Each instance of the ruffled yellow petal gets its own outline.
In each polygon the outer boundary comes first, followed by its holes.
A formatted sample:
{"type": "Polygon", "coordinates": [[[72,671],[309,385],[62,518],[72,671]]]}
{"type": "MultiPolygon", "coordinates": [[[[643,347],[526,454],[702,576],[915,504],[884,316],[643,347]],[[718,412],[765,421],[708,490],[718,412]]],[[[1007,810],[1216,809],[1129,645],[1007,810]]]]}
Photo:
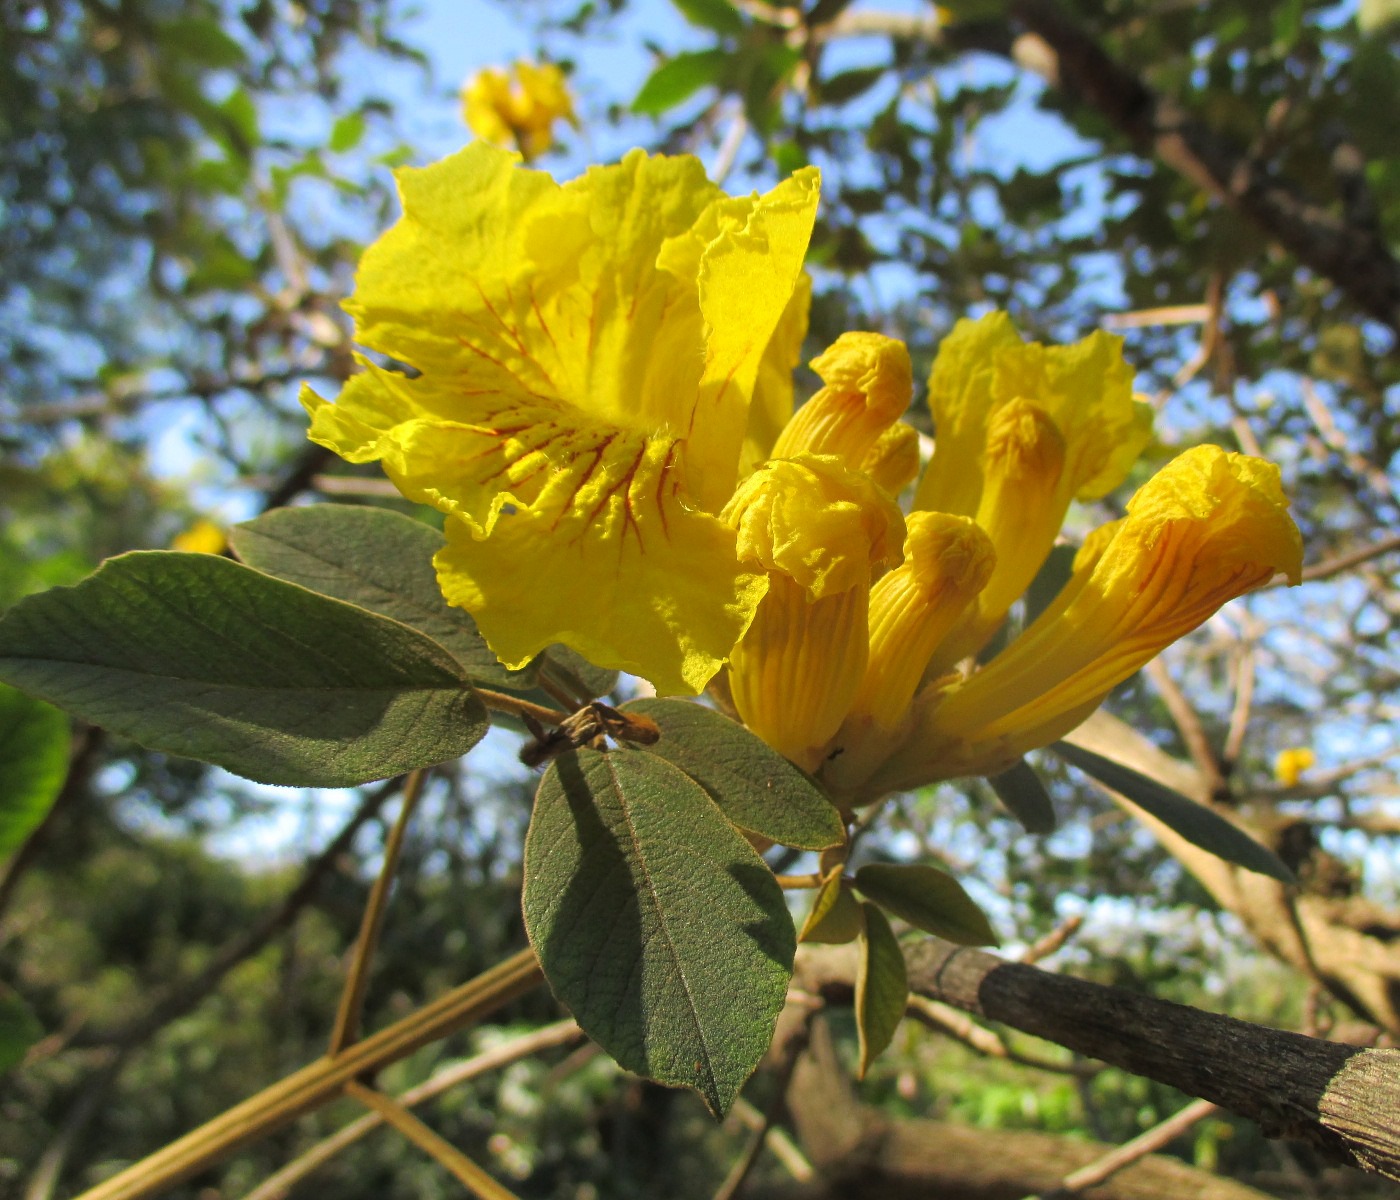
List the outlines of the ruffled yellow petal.
{"type": "Polygon", "coordinates": [[[794,460],[770,460],[744,481],[722,515],[738,533],[738,554],[746,566],[766,571],[771,585],[749,629],[731,657],[728,681],[733,703],[747,726],[799,765],[813,770],[838,727],[864,674],[868,648],[867,617],[872,569],[899,560],[904,529],[900,511],[880,487],[843,465],[838,457],[805,454],[794,460]]]}
{"type": "Polygon", "coordinates": [[[906,712],[934,650],[992,577],[996,558],[991,539],[970,519],[939,513],[914,513],[909,516],[904,563],[879,579],[872,590],[870,614],[870,658],[867,672],[852,709],[853,714],[867,714],[886,728],[892,728],[906,712]]]}
{"type": "Polygon", "coordinates": [[[986,441],[986,422],[992,410],[992,395],[997,365],[1001,351],[1021,345],[1020,337],[1006,313],[994,312],[977,320],[961,318],[939,347],[928,381],[928,401],[935,427],[935,452],[916,493],[915,508],[975,516],[981,492],[981,475],[975,466],[982,458],[986,441]]]}
{"type": "Polygon", "coordinates": [[[876,333],[847,332],[810,364],[826,385],[796,412],[778,439],[773,452],[776,458],[789,458],[801,453],[836,455],[852,467],[858,466],[880,437],[906,411],[912,394],[912,370],[907,349],[902,342],[876,333]]]}
{"type": "Polygon", "coordinates": [[[738,531],[738,557],[758,569],[781,572],[817,598],[860,586],[869,587],[872,564],[899,562],[905,526],[899,509],[883,491],[833,456],[804,455],[792,460],[769,460],[741,484],[721,516],[738,531]]]}
{"type": "Polygon", "coordinates": [[[736,558],[734,532],[713,516],[732,493],[759,361],[791,299],[816,204],[816,175],[809,172],[762,197],[724,199],[693,159],[649,158],[639,152],[563,186],[480,144],[432,167],[399,175],[406,215],[364,255],[353,305],[359,341],[416,369],[414,376],[366,364],[333,405],[307,391],[313,438],[355,462],[379,458],[401,491],[465,521],[439,567],[446,592],[474,612],[489,642],[502,658],[517,662],[554,640],[572,644],[602,664],[637,671],[666,691],[699,690],[750,620],[766,581],[736,558]],[[551,592],[532,607],[514,585],[485,576],[488,572],[534,578],[551,592]],[[558,564],[591,556],[589,570],[542,567],[528,574],[509,564],[528,558],[558,564]]]}
{"type": "Polygon", "coordinates": [[[1283,750],[1275,757],[1274,774],[1276,780],[1285,787],[1293,787],[1298,783],[1302,775],[1315,764],[1316,758],[1314,751],[1307,747],[1291,747],[1283,750]]]}
{"type": "Polygon", "coordinates": [[[985,475],[971,464],[984,461],[988,424],[996,410],[1018,398],[1031,402],[1047,414],[1059,430],[1065,442],[1064,502],[1098,498],[1120,484],[1151,436],[1151,407],[1132,395],[1132,371],[1122,358],[1121,338],[1098,331],[1070,347],[1023,343],[1005,313],[994,313],[975,321],[960,321],[941,346],[929,380],[929,402],[935,425],[935,454],[915,499],[915,507],[973,515],[980,504],[985,475]]]}
{"type": "Polygon", "coordinates": [[[1301,571],[1302,544],[1273,465],[1206,445],[1182,454],[1139,490],[1106,545],[1096,546],[1067,604],[1054,604],[1005,651],[966,680],[919,697],[920,713],[907,743],[876,773],[875,785],[887,789],[954,775],[996,773],[1028,750],[1063,735],[1092,711],[1109,691],[1173,641],[1193,629],[1229,600],[1282,573],[1296,583],[1301,571]]]}
{"type": "Polygon", "coordinates": [[[773,456],[773,448],[781,431],[793,414],[794,394],[793,373],[800,359],[802,348],[808,329],[812,284],[810,276],[805,271],[799,276],[791,297],[760,361],[749,417],[749,424],[740,460],[739,477],[744,477],[763,461],[773,456]]]}

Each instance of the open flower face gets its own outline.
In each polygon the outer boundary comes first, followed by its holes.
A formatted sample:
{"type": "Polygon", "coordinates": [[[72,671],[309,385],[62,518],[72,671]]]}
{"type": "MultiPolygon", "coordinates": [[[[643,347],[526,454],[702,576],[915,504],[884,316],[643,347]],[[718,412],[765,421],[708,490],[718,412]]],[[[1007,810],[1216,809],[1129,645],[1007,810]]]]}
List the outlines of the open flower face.
{"type": "Polygon", "coordinates": [[[761,197],[729,198],[706,179],[698,160],[635,153],[562,186],[502,151],[478,144],[426,169],[399,172],[404,217],[364,254],[350,308],[360,344],[410,369],[391,369],[366,359],[334,404],[305,391],[312,439],[356,463],[378,459],[404,495],[447,512],[448,545],[436,562],[448,601],[469,610],[502,662],[518,667],[550,643],[564,642],[599,664],[644,675],[662,692],[698,692],[726,660],[768,587],[765,573],[739,561],[735,530],[718,517],[735,488],[742,456],[755,457],[750,426],[771,425],[772,399],[755,393],[777,373],[764,362],[792,363],[806,318],[792,310],[817,203],[817,172],[806,169],[761,197]]]}

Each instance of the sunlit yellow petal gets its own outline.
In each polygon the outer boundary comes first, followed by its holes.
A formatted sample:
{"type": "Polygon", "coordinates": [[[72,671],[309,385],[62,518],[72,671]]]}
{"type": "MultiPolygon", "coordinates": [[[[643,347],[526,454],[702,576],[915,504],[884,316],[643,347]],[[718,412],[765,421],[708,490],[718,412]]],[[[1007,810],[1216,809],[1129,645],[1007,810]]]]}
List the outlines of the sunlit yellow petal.
{"type": "Polygon", "coordinates": [[[992,576],[995,554],[990,539],[972,519],[947,514],[916,512],[909,517],[904,562],[878,580],[871,591],[869,618],[870,653],[865,673],[833,745],[835,751],[823,770],[823,779],[839,793],[857,789],[904,736],[903,721],[933,653],[992,576]]]}
{"type": "Polygon", "coordinates": [[[915,732],[875,777],[881,788],[904,786],[913,780],[998,771],[1028,750],[1063,735],[1092,711],[1109,691],[1169,644],[1204,621],[1222,604],[1282,573],[1296,583],[1301,569],[1301,538],[1289,515],[1275,466],[1205,445],[1182,454],[1139,490],[1086,575],[1071,582],[1073,597],[1068,604],[1055,604],[991,663],[945,691],[918,698],[921,710],[915,732]]]}
{"type": "Polygon", "coordinates": [[[668,691],[699,689],[749,622],[767,581],[735,557],[735,533],[714,517],[733,491],[759,364],[792,297],[816,204],[817,176],[810,171],[761,197],[725,199],[692,158],[650,158],[639,152],[563,186],[489,147],[476,145],[430,168],[399,174],[405,215],[363,258],[353,304],[359,342],[412,368],[409,372],[365,364],[334,405],[306,392],[313,438],[355,462],[377,459],[404,493],[463,520],[440,570],[446,592],[474,612],[489,642],[503,658],[518,661],[551,641],[566,641],[604,665],[633,669],[668,691]],[[512,571],[550,591],[533,609],[508,577],[512,571]],[[530,573],[508,565],[518,559],[549,560],[530,573]]]}
{"type": "Polygon", "coordinates": [[[565,76],[557,65],[548,63],[537,65],[522,61],[514,64],[508,73],[497,68],[485,68],[468,80],[461,93],[463,120],[477,136],[498,146],[518,149],[527,161],[545,152],[553,143],[553,126],[561,120],[577,126],[577,120],[565,76]]]}
{"type": "Polygon", "coordinates": [[[807,333],[811,298],[811,277],[804,271],[798,278],[792,295],[761,359],[749,415],[749,424],[740,461],[740,477],[747,475],[761,462],[773,455],[773,447],[780,433],[793,414],[794,395],[793,372],[801,357],[802,345],[807,333]]]}
{"type": "Polygon", "coordinates": [[[935,454],[915,499],[915,507],[973,515],[981,500],[984,474],[972,465],[983,461],[988,424],[997,410],[1017,398],[1036,404],[1054,422],[1065,442],[1064,500],[1098,498],[1120,484],[1151,435],[1151,407],[1132,396],[1132,369],[1122,360],[1121,338],[1099,331],[1068,347],[1024,343],[1004,313],[994,313],[975,321],[961,321],[940,347],[929,381],[929,401],[935,427],[935,454]]]}
{"type": "Polygon", "coordinates": [[[976,513],[981,491],[981,475],[974,465],[981,461],[986,441],[986,422],[992,410],[992,392],[1001,351],[1021,344],[1020,337],[1006,313],[994,312],[977,320],[961,319],[939,347],[928,382],[928,402],[935,426],[935,452],[914,499],[916,508],[972,516],[976,513]]]}

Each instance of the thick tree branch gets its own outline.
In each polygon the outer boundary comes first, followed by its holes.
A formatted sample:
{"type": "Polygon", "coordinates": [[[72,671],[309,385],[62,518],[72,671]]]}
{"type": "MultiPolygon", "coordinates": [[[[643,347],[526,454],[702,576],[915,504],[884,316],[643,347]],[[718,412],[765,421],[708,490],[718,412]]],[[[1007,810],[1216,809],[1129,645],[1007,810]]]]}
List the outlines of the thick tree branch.
{"type": "MultiPolygon", "coordinates": [[[[1282,1031],[1046,971],[932,938],[906,945],[910,990],[1213,1102],[1260,1125],[1268,1136],[1290,1136],[1310,1143],[1329,1158],[1400,1180],[1400,1051],[1357,1048],[1282,1031]]],[[[848,1002],[857,965],[851,948],[807,947],[800,956],[796,984],[829,1000],[848,1002]]]]}
{"type": "Polygon", "coordinates": [[[1095,110],[1123,134],[1140,156],[1151,156],[1245,217],[1307,267],[1330,281],[1360,310],[1391,330],[1400,346],[1400,265],[1371,221],[1352,222],[1305,198],[1294,185],[1269,173],[1245,148],[1234,145],[1192,116],[1173,98],[1156,94],[1146,83],[1114,59],[1052,0],[1015,0],[1007,6],[1011,22],[973,21],[942,24],[937,17],[874,12],[846,13],[811,34],[817,42],[879,33],[897,40],[920,41],[958,51],[979,50],[1005,57],[1034,72],[1070,98],[1095,110]]]}
{"type": "MultiPolygon", "coordinates": [[[[1123,1149],[1031,1131],[980,1129],[934,1120],[892,1118],[880,1109],[859,1104],[847,1070],[838,1058],[825,1020],[813,1021],[809,1049],[801,1055],[786,1098],[799,1140],[810,1152],[819,1175],[804,1186],[772,1186],[755,1193],[763,1200],[969,1200],[1015,1200],[1062,1186],[1064,1179],[1123,1149]]],[[[1135,1161],[1092,1190],[1093,1200],[1159,1200],[1163,1197],[1191,1197],[1195,1200],[1265,1200],[1264,1194],[1242,1184],[1201,1171],[1178,1160],[1152,1154],[1135,1161]]],[[[785,1012],[774,1052],[794,1024],[785,1012]]]]}
{"type": "Polygon", "coordinates": [[[1360,310],[1389,328],[1400,340],[1400,265],[1372,226],[1352,224],[1304,198],[1292,184],[1270,175],[1242,149],[1234,146],[1187,113],[1174,99],[1156,94],[1144,82],[1114,60],[1051,0],[1014,0],[1010,13],[1023,29],[1043,43],[1050,54],[1021,59],[1071,97],[1094,108],[1130,139],[1138,153],[1150,154],[1251,221],[1312,270],[1332,281],[1360,310]]]}

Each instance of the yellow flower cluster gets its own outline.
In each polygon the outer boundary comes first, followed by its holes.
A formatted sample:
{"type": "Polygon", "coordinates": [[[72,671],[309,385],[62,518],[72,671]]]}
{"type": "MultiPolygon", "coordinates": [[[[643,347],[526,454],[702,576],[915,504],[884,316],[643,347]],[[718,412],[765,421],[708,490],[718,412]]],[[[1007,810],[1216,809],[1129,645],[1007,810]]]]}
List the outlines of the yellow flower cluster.
{"type": "Polygon", "coordinates": [[[901,342],[873,333],[847,333],[812,364],[825,385],[792,416],[792,372],[805,331],[808,290],[801,265],[814,219],[819,180],[809,168],[761,196],[725,197],[693,159],[632,155],[563,186],[478,144],[432,167],[400,174],[405,217],[364,255],[351,308],[362,345],[414,367],[412,375],[365,362],[334,405],[307,391],[312,438],[354,462],[378,459],[405,495],[446,512],[448,544],[436,561],[445,596],[470,611],[501,660],[518,666],[551,642],[566,642],[594,661],[649,678],[663,694],[719,688],[752,730],[823,780],[846,807],[933,779],[998,772],[1077,725],[1115,685],[1230,599],[1282,573],[1297,579],[1302,547],[1272,465],[1207,446],[1184,453],[1143,486],[1120,519],[1089,537],[1061,594],[1013,643],[982,666],[976,660],[1051,551],[1071,501],[1099,498],[1121,484],[1150,437],[1149,409],[1134,397],[1118,339],[1099,332],[1068,348],[1025,344],[1003,314],[960,323],[940,349],[928,384],[936,448],[906,517],[894,500],[919,474],[918,437],[901,419],[913,395],[910,358],[901,342]]]}
{"type": "Polygon", "coordinates": [[[528,163],[551,148],[555,124],[562,120],[576,127],[578,123],[565,77],[556,65],[549,63],[535,65],[521,60],[507,70],[492,67],[483,69],[472,76],[462,88],[461,96],[463,119],[475,135],[498,146],[517,149],[528,163]]]}

